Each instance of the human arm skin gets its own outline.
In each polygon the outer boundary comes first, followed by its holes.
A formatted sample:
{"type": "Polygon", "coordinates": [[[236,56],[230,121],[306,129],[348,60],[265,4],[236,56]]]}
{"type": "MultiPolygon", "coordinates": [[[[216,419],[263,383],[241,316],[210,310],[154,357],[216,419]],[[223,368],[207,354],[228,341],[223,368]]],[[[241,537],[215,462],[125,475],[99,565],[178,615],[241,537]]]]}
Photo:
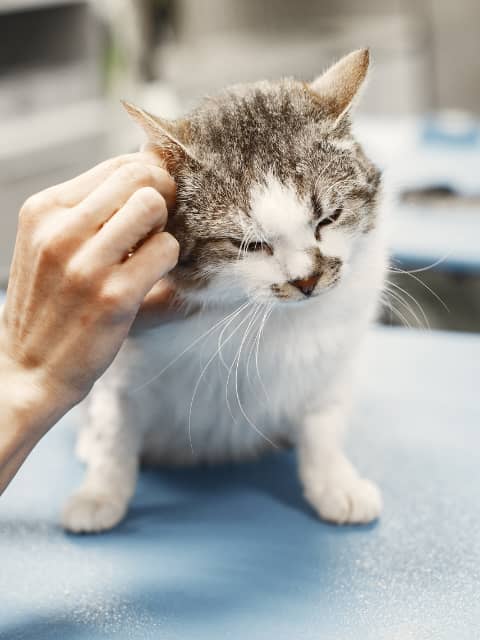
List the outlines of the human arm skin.
{"type": "Polygon", "coordinates": [[[21,209],[16,243],[5,304],[0,311],[0,495],[6,487],[30,451],[59,418],[88,394],[95,381],[111,363],[127,335],[143,301],[147,312],[152,313],[172,297],[172,290],[159,280],[176,265],[178,257],[178,242],[164,231],[169,208],[175,204],[175,184],[164,170],[158,157],[149,151],[114,158],[67,182],[50,188],[28,199],[21,209]]]}

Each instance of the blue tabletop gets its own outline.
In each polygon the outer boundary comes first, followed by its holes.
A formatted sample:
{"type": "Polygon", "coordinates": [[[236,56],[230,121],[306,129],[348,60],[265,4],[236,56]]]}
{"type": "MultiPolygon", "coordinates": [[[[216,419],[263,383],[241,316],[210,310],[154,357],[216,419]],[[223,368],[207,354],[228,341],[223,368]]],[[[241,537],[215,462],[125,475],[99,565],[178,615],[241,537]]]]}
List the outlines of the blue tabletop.
{"type": "Polygon", "coordinates": [[[318,522],[304,502],[296,476],[294,454],[277,454],[253,464],[178,471],[143,472],[129,517],[116,530],[101,536],[77,537],[63,533],[57,524],[60,507],[81,476],[81,466],[72,457],[74,416],[70,415],[44,439],[0,501],[0,636],[3,640],[196,639],[414,640],[471,639],[479,637],[480,619],[480,410],[477,391],[480,374],[480,338],[470,335],[412,332],[398,329],[378,329],[368,344],[368,362],[351,429],[349,448],[358,465],[384,488],[385,511],[376,525],[343,528],[318,522]]]}

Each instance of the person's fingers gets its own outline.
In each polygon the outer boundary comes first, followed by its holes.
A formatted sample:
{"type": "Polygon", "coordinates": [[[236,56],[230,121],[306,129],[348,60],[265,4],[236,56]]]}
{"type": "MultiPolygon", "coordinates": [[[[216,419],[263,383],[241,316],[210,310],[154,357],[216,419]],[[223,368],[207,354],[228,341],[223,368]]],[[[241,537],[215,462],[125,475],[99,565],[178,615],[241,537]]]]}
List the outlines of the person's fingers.
{"type": "Polygon", "coordinates": [[[142,300],[157,282],[176,266],[178,260],[179,248],[177,240],[170,234],[166,232],[152,234],[124,263],[118,267],[118,275],[129,288],[134,287],[136,291],[142,291],[142,300]]]}
{"type": "Polygon", "coordinates": [[[175,301],[177,297],[177,293],[173,284],[166,279],[162,279],[157,282],[154,285],[146,295],[140,307],[140,312],[158,311],[160,314],[162,310],[169,310],[173,306],[175,306],[175,301]]]}
{"type": "Polygon", "coordinates": [[[164,199],[157,190],[152,187],[143,187],[133,193],[124,205],[102,227],[88,242],[86,249],[98,265],[101,260],[102,266],[118,264],[126,258],[129,253],[134,251],[140,243],[146,239],[151,232],[163,230],[167,220],[167,207],[164,199]]]}
{"type": "Polygon", "coordinates": [[[84,235],[90,235],[97,232],[105,222],[123,206],[134,192],[144,187],[151,187],[162,194],[168,206],[174,197],[175,187],[173,180],[166,171],[156,166],[133,162],[120,167],[82,201],[74,210],[76,215],[71,217],[71,230],[81,229],[84,235]]]}
{"type": "Polygon", "coordinates": [[[46,190],[51,195],[53,200],[60,206],[68,207],[72,207],[78,204],[111,175],[121,167],[127,164],[136,162],[148,164],[164,168],[164,163],[158,154],[153,153],[150,149],[143,152],[127,154],[109,159],[101,163],[87,171],[72,179],[54,186],[46,190]]]}

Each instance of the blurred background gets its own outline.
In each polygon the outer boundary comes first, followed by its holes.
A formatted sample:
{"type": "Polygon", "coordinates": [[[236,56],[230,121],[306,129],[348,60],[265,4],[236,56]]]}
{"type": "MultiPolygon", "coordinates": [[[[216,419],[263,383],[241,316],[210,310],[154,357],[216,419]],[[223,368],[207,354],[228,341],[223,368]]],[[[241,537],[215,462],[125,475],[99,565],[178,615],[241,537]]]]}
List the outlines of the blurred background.
{"type": "Polygon", "coordinates": [[[28,195],[70,177],[110,155],[136,149],[143,139],[122,111],[118,98],[127,98],[165,117],[175,116],[190,108],[202,95],[212,93],[229,83],[292,75],[306,80],[314,77],[337,58],[355,48],[370,46],[373,60],[371,78],[355,116],[355,129],[366,149],[385,172],[386,208],[390,226],[392,268],[385,296],[384,322],[411,326],[480,331],[480,2],[474,0],[304,0],[0,0],[0,288],[7,284],[19,208],[28,195]]]}

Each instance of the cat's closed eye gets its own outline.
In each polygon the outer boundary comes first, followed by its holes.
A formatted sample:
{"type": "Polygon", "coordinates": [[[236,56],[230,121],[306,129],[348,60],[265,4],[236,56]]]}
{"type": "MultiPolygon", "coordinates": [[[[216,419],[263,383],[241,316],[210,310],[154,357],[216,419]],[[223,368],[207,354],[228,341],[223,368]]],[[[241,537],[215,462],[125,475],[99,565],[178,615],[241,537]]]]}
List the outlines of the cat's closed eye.
{"type": "Polygon", "coordinates": [[[315,234],[318,240],[320,236],[320,232],[321,228],[329,225],[333,223],[338,220],[341,215],[343,211],[343,207],[338,207],[329,215],[320,220],[317,224],[315,234]]]}
{"type": "Polygon", "coordinates": [[[229,238],[230,242],[237,248],[242,252],[249,252],[249,253],[262,251],[267,253],[271,255],[273,252],[271,247],[266,243],[262,241],[258,240],[253,241],[246,243],[240,240],[229,238]]]}

